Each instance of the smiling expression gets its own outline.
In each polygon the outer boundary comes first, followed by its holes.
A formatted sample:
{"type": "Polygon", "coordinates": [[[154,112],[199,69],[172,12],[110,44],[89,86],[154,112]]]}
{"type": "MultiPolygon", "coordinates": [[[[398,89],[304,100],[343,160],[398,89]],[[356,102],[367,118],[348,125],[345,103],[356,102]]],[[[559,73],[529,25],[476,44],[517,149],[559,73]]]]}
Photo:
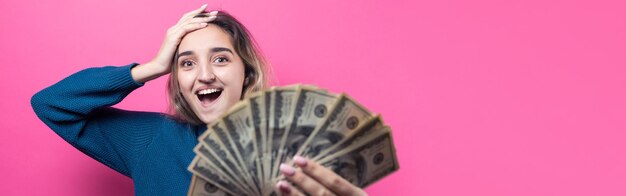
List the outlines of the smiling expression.
{"type": "Polygon", "coordinates": [[[189,33],[182,39],[177,52],[177,75],[180,91],[191,109],[202,122],[209,124],[214,121],[222,114],[239,101],[242,96],[242,92],[244,81],[244,63],[234,49],[231,38],[228,34],[219,27],[210,23],[207,27],[189,33]]]}

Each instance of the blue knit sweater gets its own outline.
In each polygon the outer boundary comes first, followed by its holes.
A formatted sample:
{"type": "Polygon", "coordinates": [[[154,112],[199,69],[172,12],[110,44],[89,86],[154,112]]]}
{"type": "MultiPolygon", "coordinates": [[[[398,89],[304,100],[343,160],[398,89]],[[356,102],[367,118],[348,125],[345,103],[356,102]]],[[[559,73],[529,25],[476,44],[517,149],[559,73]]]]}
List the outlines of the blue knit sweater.
{"type": "Polygon", "coordinates": [[[186,195],[192,174],[186,169],[194,157],[193,148],[197,143],[196,137],[207,128],[203,126],[197,126],[177,121],[162,113],[126,111],[110,107],[126,97],[129,93],[143,85],[134,81],[130,73],[130,68],[138,64],[131,64],[126,66],[118,67],[109,66],[82,70],[39,92],[32,97],[31,104],[38,117],[48,126],[66,141],[79,150],[111,168],[133,179],[135,195],[186,195]]]}

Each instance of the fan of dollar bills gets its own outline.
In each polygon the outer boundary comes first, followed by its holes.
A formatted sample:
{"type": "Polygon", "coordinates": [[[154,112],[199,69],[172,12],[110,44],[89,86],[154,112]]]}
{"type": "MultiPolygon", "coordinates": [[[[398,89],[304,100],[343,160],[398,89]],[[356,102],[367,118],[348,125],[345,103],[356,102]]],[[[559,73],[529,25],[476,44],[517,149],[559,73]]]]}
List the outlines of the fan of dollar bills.
{"type": "Polygon", "coordinates": [[[391,134],[391,129],[384,123],[379,115],[375,115],[345,94],[334,94],[313,86],[305,85],[291,85],[293,86],[276,87],[256,94],[239,102],[215,122],[209,125],[207,130],[198,138],[199,143],[194,149],[196,156],[187,169],[194,174],[188,195],[276,195],[274,184],[283,177],[279,171],[279,164],[284,163],[291,164],[291,158],[296,155],[307,157],[332,170],[358,187],[365,187],[399,169],[391,134]]]}

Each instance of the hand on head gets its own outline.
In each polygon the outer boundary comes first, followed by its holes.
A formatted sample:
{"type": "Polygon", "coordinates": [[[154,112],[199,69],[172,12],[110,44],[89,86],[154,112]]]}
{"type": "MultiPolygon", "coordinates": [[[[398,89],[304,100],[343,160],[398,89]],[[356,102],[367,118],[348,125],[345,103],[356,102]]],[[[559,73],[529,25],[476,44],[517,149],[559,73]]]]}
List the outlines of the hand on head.
{"type": "Polygon", "coordinates": [[[213,11],[208,13],[207,17],[195,17],[199,14],[204,13],[207,6],[206,4],[199,8],[183,15],[178,22],[167,30],[166,36],[157,55],[150,61],[134,68],[131,73],[136,82],[143,83],[163,75],[170,73],[174,55],[178,45],[184,36],[188,33],[202,28],[208,26],[208,23],[216,19],[217,17],[218,11],[213,11]]]}

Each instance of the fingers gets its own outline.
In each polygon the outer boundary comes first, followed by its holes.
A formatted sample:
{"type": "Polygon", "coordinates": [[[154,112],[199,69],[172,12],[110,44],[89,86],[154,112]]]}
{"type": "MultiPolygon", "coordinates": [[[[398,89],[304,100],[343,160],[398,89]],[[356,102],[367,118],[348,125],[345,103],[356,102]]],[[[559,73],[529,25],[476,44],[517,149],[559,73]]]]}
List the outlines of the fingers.
{"type": "Polygon", "coordinates": [[[182,31],[180,36],[203,27],[206,27],[208,24],[210,22],[214,20],[215,20],[216,16],[208,16],[210,17],[205,17],[193,18],[191,19],[187,22],[178,26],[178,29],[182,31]]]}
{"type": "MultiPolygon", "coordinates": [[[[186,27],[189,26],[191,23],[192,28],[194,26],[193,24],[200,23],[208,23],[216,19],[217,17],[218,11],[210,11],[206,17],[196,17],[194,16],[198,16],[197,14],[193,15],[194,17],[190,17],[181,22],[180,22],[173,27],[175,29],[185,28],[189,29],[191,27],[186,27]]],[[[199,25],[194,25],[196,26],[198,26],[199,25]]]]}
{"type": "Polygon", "coordinates": [[[207,17],[203,17],[191,18],[187,20],[180,24],[178,24],[172,27],[168,30],[168,37],[172,42],[176,42],[176,43],[186,34],[204,27],[208,26],[208,23],[216,19],[216,17],[217,11],[213,11],[214,14],[211,14],[207,17]]]}
{"type": "Polygon", "coordinates": [[[176,41],[185,34],[203,27],[205,27],[209,24],[197,24],[200,23],[209,23],[217,18],[218,11],[212,11],[207,14],[209,15],[202,14],[202,16],[198,15],[205,11],[207,4],[203,4],[200,8],[187,13],[183,15],[177,24],[168,29],[168,34],[174,37],[173,40],[176,41]]]}
{"type": "Polygon", "coordinates": [[[195,10],[193,10],[189,12],[184,14],[179,21],[179,23],[188,19],[189,18],[190,18],[205,11],[205,10],[208,5],[206,3],[199,8],[195,10]]]}
{"type": "Polygon", "coordinates": [[[288,182],[282,180],[277,183],[276,187],[280,192],[282,196],[303,196],[306,195],[302,193],[297,189],[293,188],[288,182]]]}
{"type": "Polygon", "coordinates": [[[182,27],[181,28],[182,32],[181,30],[180,34],[185,34],[198,29],[208,26],[208,23],[190,23],[192,24],[188,24],[182,27]]]}
{"type": "Polygon", "coordinates": [[[299,187],[305,192],[312,195],[320,195],[327,196],[336,195],[333,192],[325,187],[317,181],[306,174],[300,171],[296,171],[295,168],[285,164],[281,164],[279,168],[282,174],[288,179],[299,187]]]}
{"type": "Polygon", "coordinates": [[[217,17],[215,16],[211,16],[207,17],[203,17],[193,18],[189,20],[189,21],[183,24],[183,25],[196,23],[207,23],[215,19],[217,17]]]}
{"type": "Polygon", "coordinates": [[[209,13],[209,14],[202,17],[195,17],[196,16],[200,16],[198,15],[194,15],[194,17],[193,17],[190,17],[185,20],[180,22],[173,27],[181,27],[185,26],[189,24],[198,23],[207,23],[212,21],[216,19],[217,18],[216,14],[217,16],[218,11],[213,11],[209,13]]]}
{"type": "Polygon", "coordinates": [[[365,195],[365,192],[360,189],[349,182],[331,170],[318,164],[317,162],[309,160],[303,157],[299,156],[295,156],[293,160],[296,165],[300,168],[302,172],[322,185],[334,193],[338,195],[365,195]]]}
{"type": "Polygon", "coordinates": [[[207,13],[201,13],[194,16],[193,17],[193,18],[206,17],[211,17],[215,18],[217,15],[219,11],[215,10],[207,13]]]}

